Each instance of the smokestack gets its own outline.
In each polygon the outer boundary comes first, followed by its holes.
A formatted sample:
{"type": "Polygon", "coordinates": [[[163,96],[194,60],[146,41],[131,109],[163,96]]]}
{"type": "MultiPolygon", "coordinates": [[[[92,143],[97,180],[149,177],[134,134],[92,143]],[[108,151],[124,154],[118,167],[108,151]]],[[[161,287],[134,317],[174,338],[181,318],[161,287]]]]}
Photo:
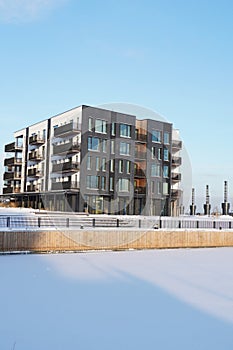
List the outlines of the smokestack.
{"type": "Polygon", "coordinates": [[[210,203],[209,188],[209,187],[210,186],[206,185],[206,203],[204,205],[204,215],[210,215],[211,206],[210,203]]]}
{"type": "Polygon", "coordinates": [[[195,215],[196,211],[195,198],[195,190],[196,189],[192,188],[192,204],[190,206],[190,215],[195,215]]]}
{"type": "Polygon", "coordinates": [[[228,203],[228,185],[227,181],[224,181],[224,202],[222,204],[222,215],[229,215],[230,203],[228,203]]]}

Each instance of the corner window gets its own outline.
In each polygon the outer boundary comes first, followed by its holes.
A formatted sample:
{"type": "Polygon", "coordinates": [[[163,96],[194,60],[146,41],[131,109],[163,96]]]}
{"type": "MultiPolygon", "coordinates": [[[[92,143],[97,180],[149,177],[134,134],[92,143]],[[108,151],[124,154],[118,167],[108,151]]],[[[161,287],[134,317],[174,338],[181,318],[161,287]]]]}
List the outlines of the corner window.
{"type": "Polygon", "coordinates": [[[161,141],[161,131],[157,130],[152,130],[152,142],[156,142],[160,143],[161,141]]]}

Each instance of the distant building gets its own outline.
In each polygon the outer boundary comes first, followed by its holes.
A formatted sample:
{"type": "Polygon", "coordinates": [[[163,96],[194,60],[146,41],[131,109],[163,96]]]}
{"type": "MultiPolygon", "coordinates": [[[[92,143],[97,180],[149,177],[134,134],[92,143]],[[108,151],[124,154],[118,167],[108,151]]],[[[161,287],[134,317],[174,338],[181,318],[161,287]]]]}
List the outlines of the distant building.
{"type": "Polygon", "coordinates": [[[115,214],[174,215],[178,215],[180,210],[182,193],[180,189],[181,174],[180,169],[181,161],[180,152],[182,144],[171,124],[150,119],[138,120],[135,116],[83,105],[15,132],[15,141],[5,146],[6,157],[4,163],[6,170],[4,174],[5,187],[3,189],[3,197],[13,199],[18,206],[37,208],[44,208],[49,210],[115,214]]]}

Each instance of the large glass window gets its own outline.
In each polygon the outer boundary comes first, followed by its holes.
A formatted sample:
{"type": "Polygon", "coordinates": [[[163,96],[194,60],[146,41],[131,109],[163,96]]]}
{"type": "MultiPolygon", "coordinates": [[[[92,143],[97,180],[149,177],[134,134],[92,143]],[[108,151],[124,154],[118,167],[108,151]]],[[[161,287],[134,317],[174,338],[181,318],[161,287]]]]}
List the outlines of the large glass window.
{"type": "Polygon", "coordinates": [[[169,166],[165,165],[163,168],[163,177],[169,177],[169,166]]]}
{"type": "Polygon", "coordinates": [[[119,160],[119,173],[123,173],[123,160],[119,160]]]}
{"type": "Polygon", "coordinates": [[[95,132],[102,133],[107,133],[107,122],[105,120],[97,119],[95,121],[95,132]]]}
{"type": "Polygon", "coordinates": [[[96,137],[88,137],[88,150],[97,151],[99,151],[100,145],[100,139],[96,137]]]}
{"type": "Polygon", "coordinates": [[[157,130],[152,130],[152,142],[161,142],[161,131],[157,130]]]}
{"type": "Polygon", "coordinates": [[[170,142],[170,134],[168,132],[164,132],[164,144],[169,144],[170,142]]]}
{"type": "Polygon", "coordinates": [[[161,175],[161,168],[159,164],[155,163],[156,164],[152,164],[151,167],[151,176],[156,177],[160,177],[161,175]]]}
{"type": "Polygon", "coordinates": [[[87,188],[96,189],[100,188],[99,187],[99,185],[100,177],[98,176],[92,175],[88,175],[87,178],[87,188]]]}
{"type": "Polygon", "coordinates": [[[169,150],[168,149],[164,149],[164,161],[169,161],[169,150]]]}
{"type": "Polygon", "coordinates": [[[120,142],[120,155],[130,155],[130,144],[125,142],[120,142]]]}
{"type": "Polygon", "coordinates": [[[130,183],[129,179],[121,178],[120,178],[118,183],[119,185],[119,191],[123,191],[127,192],[129,191],[129,187],[130,183]]]}
{"type": "Polygon", "coordinates": [[[120,124],[120,137],[131,137],[131,125],[125,124],[120,124]]]}

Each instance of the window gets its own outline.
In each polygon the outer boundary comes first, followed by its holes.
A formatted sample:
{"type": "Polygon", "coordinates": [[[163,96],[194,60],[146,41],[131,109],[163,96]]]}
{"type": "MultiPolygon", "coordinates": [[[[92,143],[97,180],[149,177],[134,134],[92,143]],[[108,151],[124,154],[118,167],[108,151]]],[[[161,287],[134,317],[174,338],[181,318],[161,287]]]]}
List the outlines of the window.
{"type": "Polygon", "coordinates": [[[131,125],[124,124],[120,124],[120,137],[131,137],[131,125]]]}
{"type": "Polygon", "coordinates": [[[126,173],[129,174],[130,174],[130,161],[127,160],[126,163],[126,173]]]}
{"type": "Polygon", "coordinates": [[[152,147],[152,159],[156,159],[156,147],[152,147]]]}
{"type": "Polygon", "coordinates": [[[107,177],[103,176],[101,178],[101,190],[105,190],[106,188],[106,178],[107,177]]]}
{"type": "Polygon", "coordinates": [[[157,181],[157,194],[161,194],[162,192],[162,184],[160,180],[158,183],[157,181]]]}
{"type": "Polygon", "coordinates": [[[87,159],[87,170],[91,170],[91,158],[92,160],[91,156],[88,156],[87,159]]]}
{"type": "Polygon", "coordinates": [[[102,150],[105,154],[107,151],[107,139],[103,139],[102,142],[102,150]]]}
{"type": "Polygon", "coordinates": [[[153,130],[152,133],[152,142],[161,142],[161,131],[155,130],[153,130]]]}
{"type": "Polygon", "coordinates": [[[113,140],[111,140],[111,154],[114,154],[115,152],[115,141],[113,140]]]}
{"type": "Polygon", "coordinates": [[[106,171],[106,158],[102,158],[102,167],[101,165],[102,171],[106,171]]]}
{"type": "Polygon", "coordinates": [[[164,132],[164,144],[169,144],[170,142],[170,136],[168,132],[164,132]]]}
{"type": "Polygon", "coordinates": [[[115,136],[116,132],[116,123],[114,122],[112,122],[111,127],[111,135],[114,136],[115,136]]]}
{"type": "Polygon", "coordinates": [[[110,191],[114,191],[114,184],[113,177],[110,177],[109,182],[109,189],[110,191]]]}
{"type": "Polygon", "coordinates": [[[119,173],[123,173],[123,160],[119,160],[119,173]]]}
{"type": "Polygon", "coordinates": [[[125,142],[120,142],[120,155],[130,155],[130,144],[125,142]]]}
{"type": "Polygon", "coordinates": [[[115,166],[114,162],[115,162],[112,158],[110,161],[110,172],[114,172],[115,168],[115,167],[114,164],[115,166]]]}
{"type": "Polygon", "coordinates": [[[95,137],[88,137],[88,150],[97,151],[99,151],[100,143],[100,139],[95,137]]]}
{"type": "Polygon", "coordinates": [[[163,193],[164,195],[168,195],[169,194],[169,190],[168,183],[163,183],[163,193]]]}
{"type": "Polygon", "coordinates": [[[95,132],[100,133],[107,133],[107,124],[105,120],[97,119],[95,121],[95,132]]]}
{"type": "Polygon", "coordinates": [[[96,157],[96,171],[99,171],[100,169],[100,158],[98,157],[96,157]]]}
{"type": "Polygon", "coordinates": [[[87,177],[87,188],[96,189],[100,188],[99,187],[99,176],[89,175],[87,177]]]}
{"type": "Polygon", "coordinates": [[[163,168],[163,177],[169,177],[169,166],[165,165],[163,168]]]}
{"type": "Polygon", "coordinates": [[[168,149],[164,149],[164,161],[169,161],[169,150],[168,149]]]}
{"type": "Polygon", "coordinates": [[[153,181],[151,181],[151,192],[154,193],[155,191],[155,182],[153,181]]]}
{"type": "Polygon", "coordinates": [[[130,185],[129,179],[120,178],[118,184],[119,182],[119,191],[123,191],[128,192],[129,190],[129,183],[130,185]]]}
{"type": "Polygon", "coordinates": [[[90,131],[94,131],[92,130],[93,128],[93,118],[89,117],[88,120],[88,130],[90,131]]]}
{"type": "Polygon", "coordinates": [[[159,164],[152,164],[151,167],[151,176],[157,177],[161,176],[161,169],[159,164]]]}

